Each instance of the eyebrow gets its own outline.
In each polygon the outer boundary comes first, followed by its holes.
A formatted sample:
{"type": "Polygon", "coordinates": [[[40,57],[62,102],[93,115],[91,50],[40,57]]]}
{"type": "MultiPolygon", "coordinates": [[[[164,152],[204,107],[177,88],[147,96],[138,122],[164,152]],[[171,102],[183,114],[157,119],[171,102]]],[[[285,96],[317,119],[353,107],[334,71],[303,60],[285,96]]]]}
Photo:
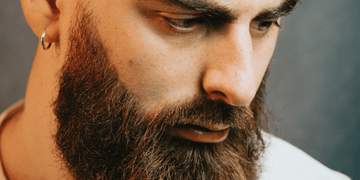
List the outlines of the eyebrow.
{"type": "Polygon", "coordinates": [[[254,20],[266,20],[273,19],[289,15],[294,9],[296,4],[300,1],[298,0],[284,0],[280,5],[274,8],[265,10],[258,15],[256,17],[254,20]]]}
{"type": "MultiPolygon", "coordinates": [[[[200,11],[206,17],[210,20],[226,23],[230,23],[237,19],[238,15],[228,8],[228,7],[217,4],[208,0],[156,0],[165,4],[179,6],[184,9],[189,10],[193,10],[200,11]]],[[[278,6],[274,8],[268,9],[262,12],[256,16],[255,20],[259,20],[270,19],[276,18],[288,15],[292,11],[299,0],[283,0],[283,2],[278,6]]]]}

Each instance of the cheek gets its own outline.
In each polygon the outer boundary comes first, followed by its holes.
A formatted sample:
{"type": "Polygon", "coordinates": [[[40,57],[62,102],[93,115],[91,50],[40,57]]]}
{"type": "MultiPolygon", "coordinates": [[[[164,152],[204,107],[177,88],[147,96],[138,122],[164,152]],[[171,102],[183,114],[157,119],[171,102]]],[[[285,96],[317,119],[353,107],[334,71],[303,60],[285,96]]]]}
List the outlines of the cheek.
{"type": "Polygon", "coordinates": [[[111,64],[115,65],[117,71],[120,79],[128,89],[134,93],[143,101],[157,101],[170,102],[178,99],[185,94],[192,94],[198,90],[196,86],[183,86],[186,84],[196,84],[200,74],[197,69],[201,68],[198,61],[193,60],[199,58],[195,50],[190,47],[181,49],[181,50],[174,48],[164,40],[157,35],[146,23],[142,23],[143,19],[137,15],[137,12],[132,12],[130,8],[116,8],[116,14],[112,7],[102,6],[97,7],[99,12],[106,12],[98,15],[98,29],[101,40],[104,46],[108,51],[108,56],[111,64]],[[112,19],[106,17],[112,14],[112,19]]]}
{"type": "Polygon", "coordinates": [[[195,69],[199,69],[196,64],[190,62],[189,57],[195,57],[190,55],[186,57],[177,52],[169,51],[166,47],[160,48],[160,45],[155,47],[151,46],[153,41],[142,44],[139,49],[135,48],[136,52],[122,56],[114,55],[118,53],[111,53],[110,60],[116,67],[120,80],[124,83],[127,88],[138,96],[143,102],[171,102],[177,99],[181,99],[185,94],[197,92],[196,86],[193,86],[200,77],[200,73],[196,72],[195,69]]]}
{"type": "Polygon", "coordinates": [[[275,47],[277,39],[278,34],[278,30],[276,29],[269,33],[273,33],[274,34],[265,37],[263,41],[261,41],[253,43],[253,49],[254,51],[253,58],[256,63],[256,69],[258,73],[257,74],[258,83],[259,85],[268,67],[272,57],[275,47]]]}

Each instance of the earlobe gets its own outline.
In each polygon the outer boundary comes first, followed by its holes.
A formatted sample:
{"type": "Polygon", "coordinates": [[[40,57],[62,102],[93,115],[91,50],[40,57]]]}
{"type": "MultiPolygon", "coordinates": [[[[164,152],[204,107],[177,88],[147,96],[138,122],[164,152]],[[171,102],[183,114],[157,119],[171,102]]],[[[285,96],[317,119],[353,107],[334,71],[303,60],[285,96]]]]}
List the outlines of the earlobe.
{"type": "Polygon", "coordinates": [[[50,49],[51,43],[56,42],[59,40],[59,34],[60,34],[59,30],[58,23],[54,23],[47,27],[48,28],[44,30],[41,36],[41,43],[44,50],[50,49]],[[45,45],[45,42],[49,43],[47,44],[49,45],[45,45]]]}
{"type": "Polygon", "coordinates": [[[58,21],[57,21],[53,23],[52,23],[46,27],[47,28],[42,31],[45,32],[46,35],[44,39],[45,41],[50,43],[57,42],[59,39],[59,34],[60,34],[59,30],[58,21]]]}
{"type": "Polygon", "coordinates": [[[60,11],[59,10],[56,6],[56,0],[21,0],[21,2],[24,14],[27,21],[34,33],[40,38],[44,31],[46,32],[46,36],[44,40],[49,43],[58,41],[59,39],[59,28],[58,23],[60,11]]]}

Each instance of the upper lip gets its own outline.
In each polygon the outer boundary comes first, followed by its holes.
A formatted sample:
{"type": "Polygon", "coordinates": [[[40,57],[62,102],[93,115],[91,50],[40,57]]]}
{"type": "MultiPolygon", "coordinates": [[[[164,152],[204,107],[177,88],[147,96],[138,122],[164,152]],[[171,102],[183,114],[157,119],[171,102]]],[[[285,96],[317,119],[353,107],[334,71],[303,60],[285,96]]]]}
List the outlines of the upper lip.
{"type": "Polygon", "coordinates": [[[193,125],[202,127],[208,129],[212,131],[221,131],[229,128],[231,126],[222,123],[220,124],[205,124],[207,125],[201,124],[191,124],[193,125]]]}

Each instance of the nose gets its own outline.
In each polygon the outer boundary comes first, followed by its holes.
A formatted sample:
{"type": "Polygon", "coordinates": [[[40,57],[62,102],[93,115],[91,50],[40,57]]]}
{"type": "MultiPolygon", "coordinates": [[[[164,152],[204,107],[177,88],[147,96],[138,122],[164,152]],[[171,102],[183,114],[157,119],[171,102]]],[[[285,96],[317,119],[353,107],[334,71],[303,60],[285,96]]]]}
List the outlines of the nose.
{"type": "Polygon", "coordinates": [[[252,58],[253,56],[253,48],[251,36],[247,27],[239,27],[231,29],[214,40],[207,52],[207,65],[202,80],[202,84],[203,88],[209,97],[214,100],[220,100],[235,106],[245,106],[250,104],[255,95],[259,85],[258,78],[254,69],[256,65],[252,58]]]}

